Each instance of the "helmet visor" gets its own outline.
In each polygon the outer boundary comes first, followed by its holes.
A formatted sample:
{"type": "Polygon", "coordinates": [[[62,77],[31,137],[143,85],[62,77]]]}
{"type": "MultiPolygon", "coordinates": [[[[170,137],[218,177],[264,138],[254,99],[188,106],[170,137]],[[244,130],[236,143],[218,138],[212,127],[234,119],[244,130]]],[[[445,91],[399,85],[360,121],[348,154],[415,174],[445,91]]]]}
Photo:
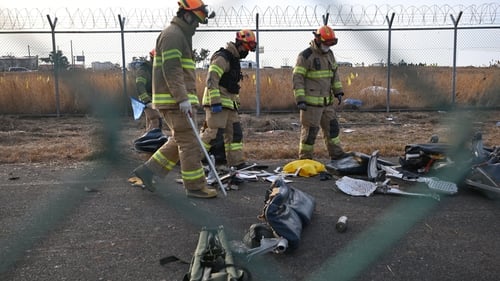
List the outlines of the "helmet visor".
{"type": "Polygon", "coordinates": [[[191,12],[195,15],[199,22],[203,24],[207,24],[209,18],[214,18],[215,16],[215,12],[209,12],[209,11],[206,5],[202,5],[202,6],[196,9],[191,10],[191,12]]]}

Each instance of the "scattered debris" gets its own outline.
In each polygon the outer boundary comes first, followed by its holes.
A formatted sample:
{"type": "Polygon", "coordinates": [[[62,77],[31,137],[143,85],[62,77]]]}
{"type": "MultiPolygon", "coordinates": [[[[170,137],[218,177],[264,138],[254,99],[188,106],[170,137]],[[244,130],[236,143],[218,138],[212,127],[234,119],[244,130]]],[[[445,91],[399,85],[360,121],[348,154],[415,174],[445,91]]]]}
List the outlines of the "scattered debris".
{"type": "Polygon", "coordinates": [[[363,102],[361,100],[357,99],[348,98],[344,100],[344,105],[351,108],[355,109],[359,109],[363,104],[363,102]]]}
{"type": "MultiPolygon", "coordinates": [[[[360,93],[364,95],[386,95],[388,91],[387,92],[387,88],[379,86],[369,86],[371,87],[367,87],[361,90],[360,93]]],[[[391,88],[389,92],[390,95],[399,95],[400,93],[398,90],[391,88]]]]}

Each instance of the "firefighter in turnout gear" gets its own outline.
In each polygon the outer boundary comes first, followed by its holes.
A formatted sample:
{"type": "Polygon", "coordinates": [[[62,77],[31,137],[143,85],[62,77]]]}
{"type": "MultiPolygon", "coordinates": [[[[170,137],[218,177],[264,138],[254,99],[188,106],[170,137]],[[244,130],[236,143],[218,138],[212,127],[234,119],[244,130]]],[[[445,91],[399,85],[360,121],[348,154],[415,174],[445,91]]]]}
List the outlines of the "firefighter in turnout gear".
{"type": "Polygon", "coordinates": [[[156,109],[152,109],[152,65],[155,54],[155,50],[154,49],[149,52],[150,57],[150,61],[146,60],[142,62],[138,69],[136,73],[136,77],[135,81],[138,98],[141,102],[145,104],[144,112],[146,120],[146,131],[148,132],[154,129],[161,129],[162,125],[162,118],[160,112],[156,109]]]}
{"type": "Polygon", "coordinates": [[[332,160],[336,160],[347,156],[340,145],[339,130],[339,126],[334,105],[336,104],[340,105],[344,94],[338,71],[338,67],[333,53],[329,47],[336,45],[338,40],[333,30],[329,26],[325,25],[319,28],[314,33],[314,39],[310,42],[310,46],[299,54],[293,72],[293,91],[296,102],[300,112],[301,131],[299,149],[299,159],[313,159],[314,144],[320,128],[323,134],[324,141],[328,150],[329,155],[332,160]]]}
{"type": "Polygon", "coordinates": [[[211,59],[208,71],[207,79],[202,101],[206,114],[206,127],[201,134],[201,138],[207,151],[215,152],[214,156],[217,162],[227,160],[227,165],[240,169],[246,166],[243,153],[243,133],[238,113],[239,101],[239,93],[240,87],[239,83],[242,78],[240,60],[246,57],[249,52],[255,52],[257,44],[254,32],[244,28],[236,33],[236,38],[234,42],[228,42],[225,48],[221,48],[215,52],[211,59]]]}
{"type": "Polygon", "coordinates": [[[136,177],[140,178],[145,188],[154,192],[153,176],[165,177],[180,161],[181,176],[187,197],[212,198],[217,196],[217,191],[208,187],[202,163],[202,152],[195,133],[188,119],[189,114],[194,120],[196,114],[192,114],[199,105],[199,101],[196,92],[195,69],[195,63],[193,59],[192,37],[200,23],[206,24],[209,18],[216,16],[213,12],[209,14],[207,7],[201,0],[180,0],[177,14],[173,18],[169,26],[164,29],[157,38],[155,49],[156,53],[153,65],[153,107],[159,109],[165,120],[171,132],[171,136],[166,143],[159,148],[147,161],[136,168],[133,172],[136,177]]]}
{"type": "Polygon", "coordinates": [[[138,138],[134,140],[134,148],[138,151],[151,153],[154,152],[166,142],[167,136],[162,133],[162,116],[158,109],[152,109],[152,65],[155,54],[154,48],[149,54],[150,56],[150,60],[143,60],[136,72],[136,87],[138,99],[145,105],[143,110],[146,121],[146,132],[138,138]]]}

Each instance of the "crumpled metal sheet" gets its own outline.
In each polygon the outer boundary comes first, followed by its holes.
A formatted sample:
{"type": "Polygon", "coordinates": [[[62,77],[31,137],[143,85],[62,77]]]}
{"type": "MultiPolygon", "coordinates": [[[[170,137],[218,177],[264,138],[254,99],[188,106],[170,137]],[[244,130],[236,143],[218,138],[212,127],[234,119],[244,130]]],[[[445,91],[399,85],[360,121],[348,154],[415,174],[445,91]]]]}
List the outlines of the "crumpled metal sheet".
{"type": "Polygon", "coordinates": [[[377,187],[375,183],[370,182],[363,180],[353,178],[345,176],[335,182],[338,189],[347,194],[353,196],[364,196],[368,197],[375,191],[377,187]]]}

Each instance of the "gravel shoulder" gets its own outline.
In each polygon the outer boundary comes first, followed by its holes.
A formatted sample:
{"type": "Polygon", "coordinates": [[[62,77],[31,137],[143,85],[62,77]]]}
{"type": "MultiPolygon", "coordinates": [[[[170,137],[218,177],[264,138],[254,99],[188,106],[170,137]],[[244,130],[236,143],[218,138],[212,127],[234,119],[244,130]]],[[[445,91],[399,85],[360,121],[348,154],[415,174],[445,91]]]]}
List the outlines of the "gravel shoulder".
{"type": "MultiPolygon", "coordinates": [[[[264,203],[265,192],[271,183],[264,181],[244,182],[238,190],[229,191],[227,198],[221,195],[213,200],[186,199],[181,185],[174,182],[178,175],[178,167],[164,179],[157,179],[158,190],[154,193],[130,186],[127,182],[130,171],[148,156],[131,151],[130,141],[141,132],[141,124],[127,121],[121,130],[123,138],[109,161],[99,160],[98,155],[82,151],[83,159],[75,159],[77,153],[70,150],[78,144],[94,143],[84,136],[101,136],[103,131],[99,123],[87,123],[71,119],[53,121],[60,130],[47,126],[46,119],[32,120],[24,128],[20,118],[9,123],[15,128],[6,131],[6,122],[2,123],[0,182],[0,280],[161,280],[180,281],[189,267],[181,262],[160,266],[159,258],[173,254],[189,262],[195,248],[201,227],[223,225],[231,242],[240,242],[249,226],[257,221],[264,203]],[[54,150],[52,158],[26,162],[5,160],[7,148],[13,147],[15,137],[23,137],[20,147],[32,153],[45,144],[46,150],[54,150]]],[[[441,197],[441,201],[415,197],[377,194],[367,197],[350,197],[336,189],[334,180],[320,181],[318,177],[299,178],[289,184],[312,195],[317,201],[311,224],[304,228],[299,249],[286,255],[268,254],[247,261],[243,258],[237,259],[251,271],[255,281],[289,280],[495,280],[500,274],[498,263],[500,248],[499,232],[500,201],[460,185],[458,194],[441,197]],[[339,234],[335,229],[335,222],[342,214],[349,218],[347,231],[339,234]]],[[[250,158],[249,161],[269,165],[269,172],[294,158],[250,158]]],[[[426,191],[423,185],[401,183],[402,190],[417,192],[426,191]]],[[[267,136],[273,128],[253,132],[267,136]]],[[[498,131],[491,120],[482,123],[498,131]]],[[[298,131],[288,130],[294,138],[298,131]]],[[[270,125],[275,118],[267,117],[270,125]]],[[[393,161],[397,156],[387,156],[393,161]]]]}

